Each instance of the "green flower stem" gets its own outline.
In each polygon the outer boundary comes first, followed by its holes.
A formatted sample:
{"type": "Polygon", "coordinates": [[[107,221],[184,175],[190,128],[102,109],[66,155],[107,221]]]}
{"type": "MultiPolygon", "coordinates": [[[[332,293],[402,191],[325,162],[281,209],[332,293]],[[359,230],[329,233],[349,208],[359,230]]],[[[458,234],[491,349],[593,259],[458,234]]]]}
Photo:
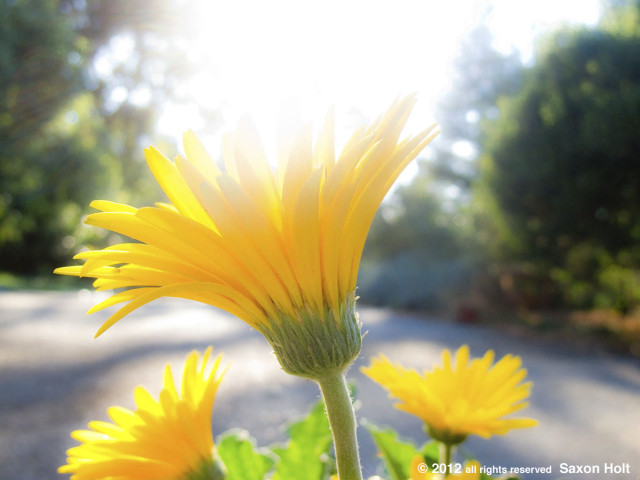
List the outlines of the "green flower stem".
{"type": "Polygon", "coordinates": [[[326,375],[316,380],[322,392],[333,437],[337,464],[338,476],[340,480],[362,480],[362,475],[356,433],[356,419],[344,374],[340,372],[326,375]]]}
{"type": "Polygon", "coordinates": [[[452,451],[453,445],[449,443],[444,443],[444,442],[440,444],[440,463],[446,464],[446,470],[445,479],[451,475],[451,471],[450,466],[452,458],[452,451]]]}

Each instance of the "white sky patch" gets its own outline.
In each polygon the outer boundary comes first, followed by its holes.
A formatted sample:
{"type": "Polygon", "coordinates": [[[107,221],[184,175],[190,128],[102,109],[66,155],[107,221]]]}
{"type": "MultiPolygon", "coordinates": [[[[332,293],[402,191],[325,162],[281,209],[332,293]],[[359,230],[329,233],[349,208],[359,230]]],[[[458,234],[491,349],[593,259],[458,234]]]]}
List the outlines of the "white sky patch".
{"type": "MultiPolygon", "coordinates": [[[[312,119],[319,127],[329,106],[336,108],[336,135],[338,146],[357,124],[371,121],[385,110],[394,98],[413,92],[418,92],[418,103],[405,131],[416,133],[433,122],[434,103],[450,86],[450,63],[458,51],[460,39],[484,17],[494,33],[499,48],[521,50],[525,59],[531,55],[533,42],[537,35],[565,22],[591,24],[597,21],[600,11],[600,0],[494,0],[489,14],[486,1],[462,0],[439,2],[424,0],[326,0],[313,2],[294,0],[241,0],[222,2],[208,0],[182,1],[192,24],[187,28],[189,55],[201,59],[201,69],[188,85],[202,106],[222,110],[226,130],[232,129],[239,118],[247,112],[254,119],[268,150],[272,150],[277,112],[282,99],[294,98],[299,102],[304,119],[312,119]]],[[[206,126],[188,109],[179,110],[169,105],[158,127],[161,133],[177,138],[190,127],[200,134],[207,135],[200,128],[206,126]]],[[[214,145],[213,155],[219,150],[219,145],[214,145]]]]}
{"type": "Polygon", "coordinates": [[[457,156],[469,158],[473,157],[477,153],[475,146],[471,142],[465,141],[457,141],[452,145],[452,149],[453,153],[457,156]]]}
{"type": "Polygon", "coordinates": [[[541,0],[533,1],[493,0],[494,7],[488,20],[488,24],[496,35],[497,46],[503,50],[514,47],[521,52],[523,60],[527,62],[531,60],[536,39],[563,24],[581,24],[592,25],[598,22],[601,12],[601,0],[541,0]]]}

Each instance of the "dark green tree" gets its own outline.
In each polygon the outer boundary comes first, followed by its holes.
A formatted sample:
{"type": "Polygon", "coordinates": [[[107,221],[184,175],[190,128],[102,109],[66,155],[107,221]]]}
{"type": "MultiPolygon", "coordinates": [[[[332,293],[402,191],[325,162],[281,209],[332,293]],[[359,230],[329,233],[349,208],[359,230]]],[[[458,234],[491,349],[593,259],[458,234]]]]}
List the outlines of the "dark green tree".
{"type": "Polygon", "coordinates": [[[501,116],[489,127],[482,165],[482,177],[478,187],[485,209],[495,229],[493,243],[503,260],[528,264],[544,275],[556,279],[565,287],[564,298],[574,305],[593,306],[593,302],[628,310],[635,299],[599,295],[606,290],[627,290],[614,286],[622,276],[611,274],[612,268],[622,266],[632,272],[640,263],[640,117],[640,38],[598,30],[564,30],[549,39],[536,64],[527,72],[521,92],[501,105],[501,116]]]}
{"type": "Polygon", "coordinates": [[[60,113],[82,90],[82,72],[76,58],[83,56],[73,31],[72,18],[58,10],[58,2],[27,0],[18,2],[0,2],[0,250],[0,269],[26,273],[36,265],[56,258],[56,252],[69,228],[61,218],[69,214],[69,205],[80,198],[83,185],[79,182],[80,190],[69,184],[69,172],[88,174],[77,161],[84,153],[81,145],[67,143],[58,125],[73,122],[72,118],[58,118],[60,113]]]}

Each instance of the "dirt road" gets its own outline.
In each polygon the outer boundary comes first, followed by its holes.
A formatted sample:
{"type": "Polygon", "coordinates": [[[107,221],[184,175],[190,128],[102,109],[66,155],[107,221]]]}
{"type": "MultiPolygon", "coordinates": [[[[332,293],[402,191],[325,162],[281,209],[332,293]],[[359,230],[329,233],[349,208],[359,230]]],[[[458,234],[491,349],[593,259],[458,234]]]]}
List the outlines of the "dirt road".
{"type": "MultiPolygon", "coordinates": [[[[220,389],[214,413],[214,435],[233,427],[247,428],[262,446],[284,439],[283,424],[304,413],[319,395],[315,385],[283,374],[264,339],[240,321],[213,308],[182,300],[162,300],[142,308],[95,341],[92,337],[107,314],[85,315],[86,310],[99,300],[99,293],[81,292],[0,292],[0,477],[4,480],[51,480],[63,478],[54,471],[65,461],[65,449],[75,444],[68,433],[95,419],[106,419],[106,409],[113,404],[133,408],[133,387],[142,383],[156,395],[161,383],[163,366],[169,361],[180,369],[186,353],[195,348],[202,350],[211,343],[217,351],[223,351],[231,368],[220,389]]],[[[465,445],[488,467],[552,467],[552,474],[522,476],[528,479],[638,479],[640,475],[640,364],[634,359],[578,351],[559,345],[539,345],[526,338],[515,338],[485,327],[461,325],[365,307],[359,310],[367,334],[361,357],[349,376],[356,382],[362,405],[357,414],[379,425],[393,425],[407,438],[422,442],[424,438],[420,421],[395,409],[383,390],[361,374],[357,368],[378,352],[384,352],[390,359],[420,368],[430,368],[440,357],[442,348],[456,348],[463,343],[469,344],[473,354],[480,355],[492,347],[499,356],[510,352],[521,356],[535,385],[531,405],[526,414],[541,421],[538,427],[487,440],[473,438],[465,445]],[[571,466],[593,466],[601,466],[599,475],[567,473],[571,466]],[[605,474],[604,466],[628,464],[630,473],[605,474]]],[[[364,429],[359,430],[366,474],[375,474],[376,452],[364,429]]]]}

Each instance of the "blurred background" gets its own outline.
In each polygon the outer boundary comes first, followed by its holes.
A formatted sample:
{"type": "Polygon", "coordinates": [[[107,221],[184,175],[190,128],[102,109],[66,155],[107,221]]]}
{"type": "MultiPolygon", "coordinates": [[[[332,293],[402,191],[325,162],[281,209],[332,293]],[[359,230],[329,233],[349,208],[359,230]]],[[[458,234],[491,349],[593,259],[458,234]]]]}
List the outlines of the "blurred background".
{"type": "Polygon", "coordinates": [[[141,206],[163,198],[144,162],[142,149],[152,143],[170,156],[181,152],[180,134],[190,127],[201,136],[214,156],[220,155],[220,135],[247,112],[256,120],[268,149],[272,148],[278,105],[294,98],[306,118],[318,120],[330,105],[336,108],[338,141],[357,125],[374,119],[397,95],[418,91],[419,101],[408,128],[414,132],[437,120],[443,132],[404,176],[380,209],[371,229],[361,268],[359,294],[363,303],[439,313],[467,322],[497,322],[547,335],[585,339],[625,353],[640,355],[640,2],[633,0],[477,1],[432,2],[419,0],[338,2],[162,0],[0,0],[0,284],[1,288],[77,288],[72,279],[51,276],[54,267],[71,263],[78,250],[120,242],[115,235],[82,226],[91,199],[104,198],[141,206]]]}
{"type": "MultiPolygon", "coordinates": [[[[640,387],[640,22],[639,0],[352,0],[315,2],[295,0],[0,0],[0,471],[6,480],[51,480],[73,442],[68,433],[95,419],[104,419],[111,404],[133,408],[132,390],[140,382],[157,393],[166,361],[179,365],[188,351],[212,345],[226,353],[233,368],[221,388],[214,416],[214,435],[230,427],[248,428],[261,446],[286,439],[283,425],[306,411],[319,395],[314,385],[282,374],[264,339],[228,314],[191,302],[166,298],[138,310],[98,341],[90,340],[108,313],[84,314],[88,308],[106,297],[78,279],[51,275],[55,267],[72,264],[76,252],[121,242],[117,235],[82,225],[92,199],[105,199],[142,206],[164,199],[144,161],[143,149],[151,143],[171,157],[182,152],[181,133],[193,128],[216,158],[221,154],[220,139],[246,112],[253,117],[269,152],[274,149],[275,120],[280,105],[296,101],[304,118],[320,122],[327,108],[335,107],[338,146],[355,127],[374,120],[397,96],[417,91],[418,101],[406,133],[415,133],[437,120],[442,133],[408,169],[378,211],[368,238],[359,276],[360,314],[368,334],[361,354],[350,374],[363,401],[359,417],[393,427],[417,443],[425,441],[420,423],[392,408],[391,399],[357,371],[373,355],[383,351],[393,360],[421,369],[433,367],[443,350],[468,342],[475,357],[489,349],[521,355],[535,386],[529,414],[540,421],[540,427],[485,441],[471,440],[468,447],[487,465],[538,466],[594,462],[633,462],[631,479],[640,473],[639,409],[640,387]]],[[[380,472],[375,447],[362,427],[359,432],[366,475],[380,472]]]]}

